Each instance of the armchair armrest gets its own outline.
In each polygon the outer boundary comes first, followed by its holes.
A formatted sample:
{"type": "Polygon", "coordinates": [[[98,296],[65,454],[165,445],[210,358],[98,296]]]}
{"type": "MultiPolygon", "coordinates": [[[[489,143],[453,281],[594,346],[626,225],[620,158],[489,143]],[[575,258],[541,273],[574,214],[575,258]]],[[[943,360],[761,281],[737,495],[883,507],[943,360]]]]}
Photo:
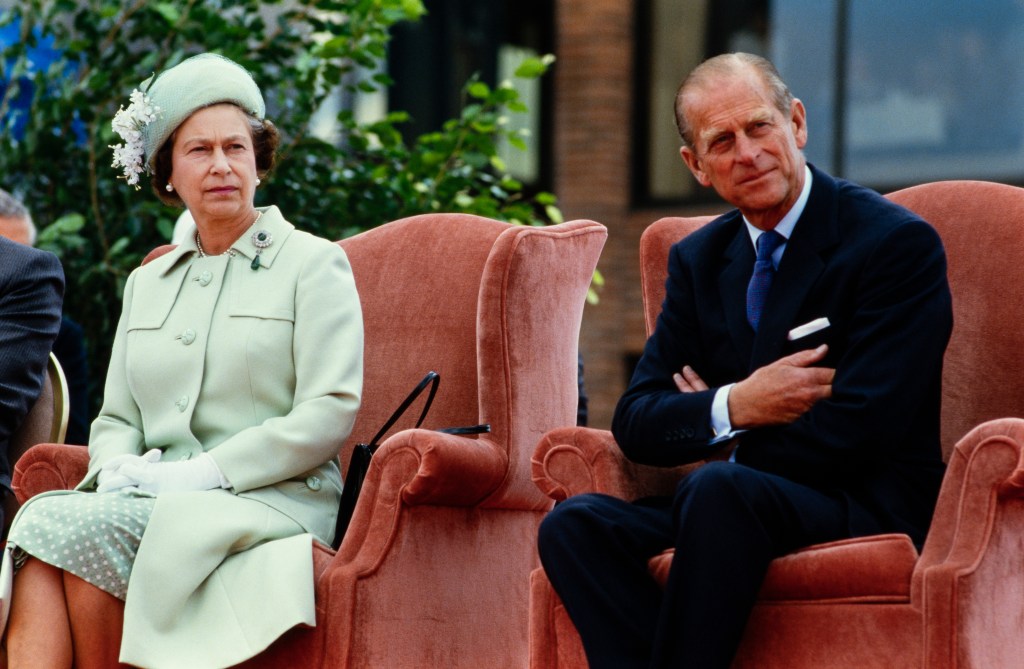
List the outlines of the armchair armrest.
{"type": "Polygon", "coordinates": [[[480,503],[496,490],[504,480],[508,469],[507,454],[490,439],[453,435],[425,429],[408,429],[397,433],[384,441],[373,457],[354,510],[351,522],[339,549],[335,564],[359,563],[363,569],[377,563],[387,551],[404,508],[426,505],[469,508],[480,503]]]}
{"type": "Polygon", "coordinates": [[[508,469],[508,458],[505,451],[486,436],[474,437],[455,435],[424,429],[403,430],[387,439],[374,457],[376,463],[387,469],[395,459],[413,458],[416,469],[405,485],[401,495],[403,503],[411,505],[474,506],[493,493],[504,480],[508,469]]]}
{"type": "Polygon", "coordinates": [[[85,446],[49,443],[41,443],[29,448],[15,464],[12,480],[12,488],[19,503],[23,503],[37,494],[51,490],[72,489],[81,481],[87,472],[89,460],[88,450],[85,446]]]}
{"type": "MultiPolygon", "coordinates": [[[[373,461],[383,468],[385,461],[409,459],[414,466],[408,473],[402,492],[402,500],[407,504],[433,504],[459,506],[469,506],[479,502],[494,491],[504,478],[507,467],[507,455],[490,440],[453,435],[427,430],[405,430],[386,440],[373,461]]],[[[13,488],[20,503],[39,493],[52,490],[74,488],[87,473],[89,456],[86,447],[61,444],[38,444],[27,451],[14,467],[13,488]]]]}
{"type": "Polygon", "coordinates": [[[590,492],[599,492],[630,500],[659,495],[672,495],[679,479],[701,463],[696,463],[670,468],[636,464],[625,457],[609,431],[575,427],[564,427],[550,431],[541,438],[531,460],[533,480],[542,492],[558,502],[573,495],[590,492]]]}
{"type": "MultiPolygon", "coordinates": [[[[1024,497],[1024,419],[1005,418],[985,422],[972,430],[956,444],[951,454],[915,579],[921,578],[924,571],[943,564],[958,564],[965,566],[975,564],[985,551],[997,517],[1019,506],[1019,500],[1024,497]]],[[[1024,525],[1016,529],[1024,534],[1024,525]]],[[[999,523],[1014,522],[1003,518],[999,523]]]]}
{"type": "Polygon", "coordinates": [[[969,432],[953,449],[924,549],[912,578],[911,603],[921,607],[926,621],[925,664],[931,666],[953,665],[947,658],[958,657],[963,664],[973,666],[1007,666],[1019,660],[1024,644],[1019,638],[1019,617],[1000,613],[1020,610],[1020,594],[1024,588],[1024,575],[1020,568],[1020,541],[1024,528],[1024,419],[1005,418],[985,422],[969,432]],[[979,638],[1006,640],[1006,643],[974,643],[979,638]]]}

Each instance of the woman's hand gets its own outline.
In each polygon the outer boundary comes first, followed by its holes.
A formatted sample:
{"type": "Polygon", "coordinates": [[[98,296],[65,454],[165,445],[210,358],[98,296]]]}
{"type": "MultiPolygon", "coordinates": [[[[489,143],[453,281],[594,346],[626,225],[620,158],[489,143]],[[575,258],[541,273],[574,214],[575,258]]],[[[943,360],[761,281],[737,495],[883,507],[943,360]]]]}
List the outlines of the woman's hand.
{"type": "Polygon", "coordinates": [[[230,483],[224,477],[219,467],[209,453],[204,453],[194,459],[171,462],[141,460],[128,462],[119,467],[118,474],[131,480],[138,489],[152,493],[198,491],[230,487],[230,483]]]}
{"type": "Polygon", "coordinates": [[[159,461],[162,455],[161,451],[157,449],[152,449],[141,455],[125,454],[116,456],[104,463],[97,475],[97,492],[111,492],[125,488],[137,486],[137,481],[121,472],[122,467],[129,464],[155,463],[159,461]]]}

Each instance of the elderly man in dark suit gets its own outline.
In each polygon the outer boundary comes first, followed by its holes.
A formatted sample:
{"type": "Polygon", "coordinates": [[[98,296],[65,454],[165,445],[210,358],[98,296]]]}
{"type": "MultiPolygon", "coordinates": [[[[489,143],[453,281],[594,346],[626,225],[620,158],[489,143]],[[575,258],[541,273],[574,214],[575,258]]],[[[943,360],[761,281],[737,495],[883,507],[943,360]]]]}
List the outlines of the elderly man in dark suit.
{"type": "Polygon", "coordinates": [[[684,161],[701,185],[710,186],[736,208],[674,245],[670,253],[666,297],[659,320],[613,420],[613,432],[625,455],[638,462],[661,465],[710,460],[681,481],[673,498],[627,502],[600,495],[580,495],[556,507],[542,525],[539,548],[544,568],[580,633],[591,667],[729,667],[771,559],[813,543],[875,533],[902,532],[923,543],[944,470],[939,441],[940,367],[953,323],[944,252],[936,232],[916,215],[855,184],[834,178],[806,163],[802,152],[808,137],[805,110],[767,60],[746,54],[727,54],[706,61],[685,79],[675,101],[684,161]],[[647,560],[670,546],[676,549],[666,588],[662,591],[647,573],[647,560]]]}
{"type": "MultiPolygon", "coordinates": [[[[48,357],[61,323],[61,315],[64,275],[60,262],[53,254],[29,247],[0,236],[0,498],[12,495],[10,488],[12,467],[8,454],[9,438],[22,422],[43,388],[48,357]]],[[[4,519],[0,516],[0,528],[4,519]]]]}
{"type": "MultiPolygon", "coordinates": [[[[65,438],[67,443],[83,445],[88,443],[90,417],[89,400],[89,374],[84,331],[81,325],[66,314],[62,316],[58,334],[54,342],[52,351],[60,364],[67,382],[69,410],[69,421],[65,438]]],[[[35,246],[37,231],[30,213],[25,205],[6,191],[0,189],[0,236],[27,246],[35,246]]]]}

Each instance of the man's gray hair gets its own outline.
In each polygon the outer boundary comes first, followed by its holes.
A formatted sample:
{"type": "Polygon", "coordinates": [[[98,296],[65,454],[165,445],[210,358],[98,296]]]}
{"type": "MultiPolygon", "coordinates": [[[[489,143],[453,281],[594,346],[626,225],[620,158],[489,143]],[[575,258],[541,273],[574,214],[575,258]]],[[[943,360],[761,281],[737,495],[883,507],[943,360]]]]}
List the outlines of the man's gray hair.
{"type": "Polygon", "coordinates": [[[24,221],[28,229],[29,244],[34,245],[36,240],[37,232],[29,210],[23,203],[8,192],[0,188],[0,217],[5,218],[20,219],[24,221]]]}
{"type": "Polygon", "coordinates": [[[678,131],[686,146],[694,149],[694,140],[691,128],[683,110],[683,97],[691,89],[703,85],[715,75],[739,72],[747,66],[758,73],[768,88],[774,104],[784,115],[788,115],[794,97],[774,65],[768,59],[753,54],[739,52],[718,55],[706,60],[694,69],[682,82],[677,92],[675,100],[675,114],[678,131]]]}

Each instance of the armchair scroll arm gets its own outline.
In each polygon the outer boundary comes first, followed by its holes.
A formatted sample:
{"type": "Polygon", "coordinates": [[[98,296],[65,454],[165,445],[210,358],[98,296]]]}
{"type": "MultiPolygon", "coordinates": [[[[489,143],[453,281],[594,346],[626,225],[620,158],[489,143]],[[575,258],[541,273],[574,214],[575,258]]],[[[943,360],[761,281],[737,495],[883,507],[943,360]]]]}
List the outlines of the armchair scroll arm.
{"type": "Polygon", "coordinates": [[[993,560],[999,533],[1024,533],[1024,505],[1020,504],[1024,496],[1024,419],[1003,418],[986,422],[976,427],[958,442],[952,452],[927,539],[914,575],[914,591],[918,597],[923,590],[935,589],[938,583],[952,577],[965,579],[983,566],[984,561],[993,560]]]}
{"type": "MultiPolygon", "coordinates": [[[[501,449],[488,440],[451,435],[427,430],[406,430],[389,438],[375,459],[386,460],[388,451],[399,449],[415,452],[418,465],[403,494],[403,500],[410,504],[437,504],[470,505],[489,495],[504,478],[507,468],[507,458],[501,449]]],[[[38,444],[27,451],[15,467],[14,490],[20,503],[39,493],[52,490],[74,488],[87,472],[89,456],[86,447],[61,444],[38,444]]]]}
{"type": "Polygon", "coordinates": [[[51,490],[72,489],[84,478],[88,468],[89,458],[88,449],[84,446],[50,443],[41,443],[29,448],[15,464],[12,479],[12,488],[20,504],[37,494],[51,490]]]}
{"type": "Polygon", "coordinates": [[[341,569],[355,573],[367,573],[376,569],[385,558],[396,535],[403,511],[416,506],[433,506],[470,508],[486,499],[503,482],[508,470],[508,460],[504,450],[488,438],[474,438],[443,433],[425,429],[409,429],[397,433],[385,440],[373,456],[346,534],[332,563],[331,570],[341,569]]]}
{"type": "Polygon", "coordinates": [[[373,456],[354,509],[352,519],[339,551],[342,560],[352,560],[354,547],[360,546],[369,533],[375,533],[378,538],[392,536],[403,507],[426,505],[468,508],[478,504],[497,489],[506,475],[508,468],[507,454],[490,439],[454,435],[426,429],[406,429],[386,439],[373,456]]]}
{"type": "Polygon", "coordinates": [[[1024,528],[1024,419],[1006,418],[981,423],[958,442],[952,453],[924,549],[912,576],[911,603],[922,609],[925,621],[925,666],[953,666],[949,659],[959,657],[964,666],[1012,666],[1024,651],[1024,640],[1019,640],[1020,593],[1024,586],[1024,574],[1020,569],[1020,541],[1024,528]],[[986,642],[977,639],[999,640],[986,642]]]}
{"type": "Polygon", "coordinates": [[[508,472],[508,458],[504,449],[486,436],[475,438],[422,429],[403,430],[386,440],[374,458],[384,463],[395,454],[415,454],[416,471],[403,487],[402,500],[407,505],[429,504],[451,506],[473,506],[493,493],[503,481],[508,472]]]}
{"type": "Polygon", "coordinates": [[[533,480],[543,493],[559,502],[573,495],[590,492],[599,492],[629,500],[658,495],[671,495],[680,478],[701,463],[668,468],[635,464],[625,457],[609,431],[577,427],[564,427],[550,431],[541,438],[531,460],[533,480]]]}

